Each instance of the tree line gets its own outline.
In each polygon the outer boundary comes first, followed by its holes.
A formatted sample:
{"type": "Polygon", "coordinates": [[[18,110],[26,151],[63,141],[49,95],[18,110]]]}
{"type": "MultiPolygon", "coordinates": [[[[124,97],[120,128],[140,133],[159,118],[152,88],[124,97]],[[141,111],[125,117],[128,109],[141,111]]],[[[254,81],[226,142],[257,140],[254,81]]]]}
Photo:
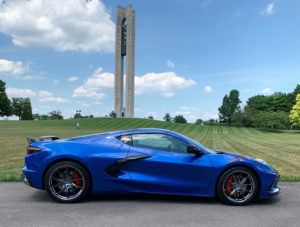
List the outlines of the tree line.
{"type": "Polygon", "coordinates": [[[0,80],[0,116],[2,117],[15,115],[19,117],[19,120],[33,120],[32,110],[31,103],[29,98],[12,98],[12,100],[9,99],[6,93],[6,89],[5,88],[6,84],[4,81],[0,80]]]}
{"type": "Polygon", "coordinates": [[[32,113],[32,109],[31,102],[29,98],[24,98],[20,97],[9,99],[6,93],[6,84],[4,81],[0,80],[0,117],[8,117],[13,115],[17,116],[20,120],[60,120],[64,119],[60,111],[54,111],[50,112],[47,114],[34,114],[32,113]]]}
{"type": "MultiPolygon", "coordinates": [[[[291,127],[300,129],[300,84],[298,84],[292,93],[288,93],[276,92],[271,95],[256,95],[249,98],[244,106],[241,105],[241,101],[239,98],[239,91],[235,89],[231,90],[229,94],[226,94],[223,98],[222,104],[219,108],[219,120],[213,119],[205,121],[201,119],[196,120],[195,124],[206,125],[215,125],[220,124],[232,126],[250,127],[274,129],[287,129],[291,127]]],[[[63,116],[59,110],[52,111],[47,114],[32,114],[32,108],[30,98],[13,98],[10,100],[7,95],[5,87],[6,83],[0,80],[0,117],[15,115],[19,117],[19,120],[62,120],[63,116]]],[[[184,123],[188,123],[183,115],[177,115],[173,117],[168,113],[166,113],[163,119],[167,122],[184,123]]],[[[74,116],[75,119],[82,118],[93,118],[93,115],[83,116],[79,111],[74,116]]],[[[109,115],[109,117],[117,117],[113,110],[109,115]]],[[[148,116],[147,119],[154,119],[153,116],[148,116]]]]}
{"type": "MultiPolygon", "coordinates": [[[[288,93],[276,92],[271,95],[256,95],[248,99],[245,106],[240,105],[243,104],[239,98],[239,91],[235,89],[231,90],[229,94],[227,94],[223,97],[222,104],[218,109],[219,113],[219,119],[210,119],[205,121],[201,119],[196,119],[195,124],[204,125],[223,125],[245,127],[250,127],[272,129],[288,129],[292,127],[296,129],[300,129],[300,85],[298,84],[292,93],[288,93]]],[[[187,123],[187,120],[181,115],[175,116],[173,119],[168,112],[163,119],[168,122],[187,123]]],[[[148,118],[153,119],[150,115],[148,118]]]]}
{"type": "Polygon", "coordinates": [[[300,116],[300,112],[297,108],[297,105],[300,105],[300,97],[296,104],[296,98],[300,93],[300,85],[298,84],[292,93],[288,93],[276,92],[271,95],[256,95],[248,99],[244,107],[241,106],[241,102],[239,98],[239,91],[234,89],[230,91],[229,95],[224,96],[222,104],[219,108],[219,117],[220,123],[223,123],[229,125],[247,127],[266,128],[271,129],[287,129],[291,127],[291,126],[298,127],[300,126],[300,121],[298,120],[300,116]]]}

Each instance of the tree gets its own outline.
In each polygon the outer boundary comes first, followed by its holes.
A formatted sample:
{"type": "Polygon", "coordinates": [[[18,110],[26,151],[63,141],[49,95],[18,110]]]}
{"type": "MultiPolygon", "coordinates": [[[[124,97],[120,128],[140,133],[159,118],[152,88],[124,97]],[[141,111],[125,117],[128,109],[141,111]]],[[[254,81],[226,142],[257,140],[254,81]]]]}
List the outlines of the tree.
{"type": "Polygon", "coordinates": [[[241,110],[237,110],[236,112],[232,114],[232,124],[233,122],[236,126],[249,127],[253,126],[253,124],[255,116],[255,112],[247,106],[245,106],[245,108],[241,110]]]}
{"type": "Polygon", "coordinates": [[[223,102],[221,106],[218,110],[219,110],[219,116],[220,120],[228,123],[229,126],[231,123],[232,114],[239,109],[239,105],[241,102],[239,98],[239,91],[237,90],[231,90],[229,96],[225,95],[223,99],[223,102]]]}
{"type": "Polygon", "coordinates": [[[167,114],[163,117],[163,121],[164,120],[167,122],[171,122],[172,120],[172,119],[169,113],[165,113],[167,114]]]}
{"type": "Polygon", "coordinates": [[[19,117],[19,120],[33,120],[32,111],[31,103],[29,98],[12,98],[12,102],[13,114],[19,117]]]}
{"type": "Polygon", "coordinates": [[[49,112],[49,118],[52,120],[63,120],[63,115],[62,117],[61,111],[58,110],[56,111],[49,112]]]}
{"type": "Polygon", "coordinates": [[[22,114],[23,106],[22,107],[23,103],[23,98],[12,98],[12,104],[13,110],[13,114],[19,117],[19,121],[20,119],[22,114]]]}
{"type": "Polygon", "coordinates": [[[261,128],[274,129],[286,129],[290,126],[288,113],[280,111],[281,112],[272,112],[260,111],[256,116],[254,122],[255,127],[261,128]]]}
{"type": "Polygon", "coordinates": [[[204,123],[202,119],[198,119],[195,121],[195,125],[196,124],[202,125],[204,123]]]}
{"type": "Polygon", "coordinates": [[[219,123],[217,119],[210,119],[206,121],[204,121],[205,126],[206,125],[210,125],[211,126],[220,124],[219,123]]]}
{"type": "Polygon", "coordinates": [[[35,120],[41,120],[41,116],[37,113],[38,114],[33,114],[32,116],[34,121],[35,120]]]}
{"type": "Polygon", "coordinates": [[[116,118],[116,113],[113,111],[112,111],[109,113],[109,117],[114,118],[116,118]]]}
{"type": "Polygon", "coordinates": [[[154,120],[153,116],[148,116],[147,118],[151,120],[154,120]]]}
{"type": "Polygon", "coordinates": [[[289,93],[285,93],[277,92],[269,96],[259,95],[254,96],[249,98],[247,102],[247,106],[251,109],[257,113],[259,112],[257,111],[265,111],[269,112],[271,111],[278,112],[280,111],[289,112],[296,103],[296,97],[300,92],[300,86],[298,83],[297,85],[293,92],[289,93]]]}
{"type": "Polygon", "coordinates": [[[45,114],[41,114],[43,115],[40,115],[40,120],[49,120],[49,116],[45,114]]]}
{"type": "MultiPolygon", "coordinates": [[[[270,101],[270,107],[271,111],[279,112],[280,111],[289,112],[291,109],[293,105],[293,102],[290,101],[290,95],[288,94],[283,93],[279,92],[275,92],[274,94],[269,97],[270,101]]],[[[294,97],[295,99],[295,96],[294,97]]]]}
{"type": "Polygon", "coordinates": [[[21,120],[33,120],[32,112],[32,108],[31,103],[29,98],[25,98],[23,105],[23,111],[21,116],[21,120]]]}
{"type": "Polygon", "coordinates": [[[270,104],[270,98],[269,100],[268,96],[261,95],[257,95],[252,97],[251,97],[247,100],[247,104],[248,108],[253,110],[254,111],[271,111],[270,104]]]}
{"type": "Polygon", "coordinates": [[[7,96],[5,87],[6,83],[1,80],[0,81],[0,115],[1,117],[6,116],[11,116],[12,114],[11,102],[10,101],[7,96]]]}
{"type": "Polygon", "coordinates": [[[290,121],[292,124],[293,125],[300,126],[300,94],[298,94],[296,98],[296,104],[295,104],[290,112],[289,118],[290,116],[290,121]]]}
{"type": "Polygon", "coordinates": [[[187,121],[182,115],[178,115],[173,118],[173,122],[178,123],[187,123],[187,121]]]}
{"type": "Polygon", "coordinates": [[[80,112],[76,112],[75,116],[74,114],[74,119],[78,119],[83,117],[82,116],[80,112]]]}

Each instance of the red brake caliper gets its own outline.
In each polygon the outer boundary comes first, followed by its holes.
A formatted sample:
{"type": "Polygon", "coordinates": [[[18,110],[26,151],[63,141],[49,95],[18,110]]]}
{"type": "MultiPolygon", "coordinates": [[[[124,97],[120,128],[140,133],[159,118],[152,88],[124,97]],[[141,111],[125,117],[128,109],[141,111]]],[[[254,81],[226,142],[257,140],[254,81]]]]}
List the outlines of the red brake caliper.
{"type": "MultiPolygon", "coordinates": [[[[80,177],[78,173],[76,172],[74,172],[73,175],[74,179],[79,179],[80,177]]],[[[81,180],[76,180],[75,183],[77,186],[81,186],[81,180]]]]}
{"type": "Polygon", "coordinates": [[[230,195],[231,191],[232,193],[231,186],[232,180],[232,176],[229,176],[227,179],[227,181],[225,185],[225,189],[227,189],[225,191],[227,195],[230,195]]]}

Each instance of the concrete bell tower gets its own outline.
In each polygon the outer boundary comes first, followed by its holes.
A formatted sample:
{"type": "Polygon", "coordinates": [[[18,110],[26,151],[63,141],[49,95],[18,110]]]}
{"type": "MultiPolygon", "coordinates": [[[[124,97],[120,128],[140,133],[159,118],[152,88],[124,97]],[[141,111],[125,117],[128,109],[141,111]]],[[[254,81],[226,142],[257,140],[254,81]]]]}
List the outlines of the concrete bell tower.
{"type": "Polygon", "coordinates": [[[116,10],[116,21],[115,44],[115,69],[114,92],[114,111],[117,117],[121,117],[134,118],[134,70],[135,48],[135,12],[132,8],[132,5],[125,8],[118,6],[116,10]],[[124,108],[124,62],[126,59],[126,65],[125,104],[124,108]]]}

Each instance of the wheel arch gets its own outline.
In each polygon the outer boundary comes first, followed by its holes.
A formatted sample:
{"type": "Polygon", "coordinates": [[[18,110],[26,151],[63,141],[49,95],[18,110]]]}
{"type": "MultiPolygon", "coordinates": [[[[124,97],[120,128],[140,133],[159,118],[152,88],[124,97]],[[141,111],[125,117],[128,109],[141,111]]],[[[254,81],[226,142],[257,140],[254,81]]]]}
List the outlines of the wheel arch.
{"type": "Polygon", "coordinates": [[[42,177],[42,185],[43,189],[45,189],[44,180],[46,174],[49,169],[50,168],[54,165],[60,162],[67,161],[73,162],[80,165],[88,172],[91,182],[90,181],[91,185],[90,190],[92,190],[93,183],[93,179],[90,171],[87,167],[86,165],[79,161],[75,159],[69,158],[59,158],[61,159],[57,159],[49,163],[45,169],[44,169],[42,177]]]}
{"type": "Polygon", "coordinates": [[[252,167],[248,165],[242,164],[233,164],[235,165],[231,165],[222,170],[219,174],[215,183],[215,186],[214,193],[217,197],[217,189],[218,183],[222,174],[228,170],[232,168],[239,167],[247,168],[248,169],[254,173],[257,178],[258,182],[258,191],[256,197],[256,199],[259,195],[261,190],[261,180],[256,170],[252,167]]]}

